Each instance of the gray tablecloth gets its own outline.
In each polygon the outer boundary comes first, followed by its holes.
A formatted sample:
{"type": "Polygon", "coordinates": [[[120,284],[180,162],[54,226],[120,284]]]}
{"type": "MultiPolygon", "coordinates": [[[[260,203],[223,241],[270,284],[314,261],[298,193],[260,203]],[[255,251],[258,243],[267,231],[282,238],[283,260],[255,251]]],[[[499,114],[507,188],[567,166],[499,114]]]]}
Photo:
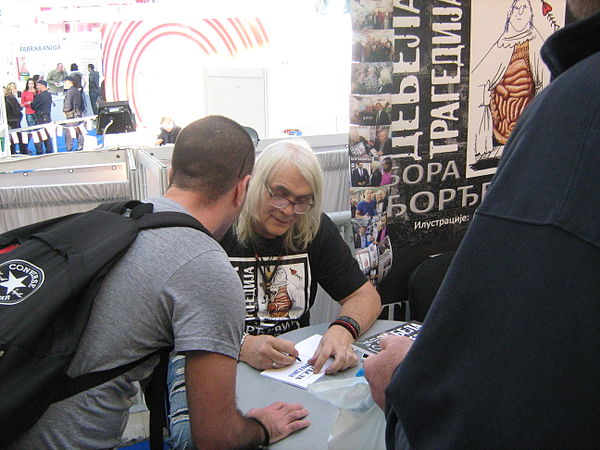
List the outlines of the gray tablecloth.
{"type": "MultiPolygon", "coordinates": [[[[330,430],[338,414],[338,409],[332,405],[319,399],[308,391],[274,380],[259,375],[260,371],[244,363],[238,363],[236,393],[239,408],[245,413],[252,408],[265,407],[276,401],[283,401],[291,403],[301,403],[309,412],[308,419],[312,421],[309,427],[293,434],[285,439],[271,446],[274,449],[299,450],[326,450],[330,430]]],[[[328,324],[318,324],[283,334],[281,337],[294,342],[298,342],[314,334],[322,334],[326,332],[328,324]]],[[[379,320],[362,336],[368,336],[393,327],[399,323],[395,321],[379,320]]],[[[329,379],[354,377],[361,364],[358,366],[334,375],[326,375],[315,383],[329,379]]]]}

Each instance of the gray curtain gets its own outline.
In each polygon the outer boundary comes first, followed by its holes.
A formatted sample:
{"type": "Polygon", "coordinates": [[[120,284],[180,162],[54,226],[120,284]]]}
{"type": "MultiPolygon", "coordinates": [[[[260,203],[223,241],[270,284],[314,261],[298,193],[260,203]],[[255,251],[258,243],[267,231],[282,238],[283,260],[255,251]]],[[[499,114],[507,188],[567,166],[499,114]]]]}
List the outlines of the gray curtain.
{"type": "Polygon", "coordinates": [[[59,216],[88,210],[103,202],[131,199],[131,189],[128,181],[114,182],[24,187],[0,188],[0,233],[5,231],[39,221],[59,216]]]}
{"type": "MultiPolygon", "coordinates": [[[[324,173],[324,191],[323,207],[325,212],[349,211],[349,188],[350,184],[349,173],[348,151],[345,147],[344,149],[322,152],[316,154],[324,173]]],[[[314,304],[311,310],[311,324],[325,323],[330,322],[336,318],[339,312],[340,306],[319,286],[314,304]]]]}
{"type": "Polygon", "coordinates": [[[315,153],[324,173],[324,197],[323,206],[325,212],[333,212],[349,210],[349,185],[350,187],[349,173],[348,150],[344,148],[339,150],[315,153]]]}

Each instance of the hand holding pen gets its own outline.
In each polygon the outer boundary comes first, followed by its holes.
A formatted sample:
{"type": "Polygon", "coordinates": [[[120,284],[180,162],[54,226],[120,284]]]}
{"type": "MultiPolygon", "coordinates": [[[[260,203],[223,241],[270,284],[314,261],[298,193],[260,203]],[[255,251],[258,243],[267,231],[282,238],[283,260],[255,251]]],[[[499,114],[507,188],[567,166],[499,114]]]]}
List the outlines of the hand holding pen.
{"type": "Polygon", "coordinates": [[[279,368],[289,366],[298,361],[302,362],[298,356],[298,353],[293,342],[269,335],[262,335],[256,336],[248,335],[244,340],[240,352],[239,360],[247,363],[257,369],[266,369],[279,368]]]}

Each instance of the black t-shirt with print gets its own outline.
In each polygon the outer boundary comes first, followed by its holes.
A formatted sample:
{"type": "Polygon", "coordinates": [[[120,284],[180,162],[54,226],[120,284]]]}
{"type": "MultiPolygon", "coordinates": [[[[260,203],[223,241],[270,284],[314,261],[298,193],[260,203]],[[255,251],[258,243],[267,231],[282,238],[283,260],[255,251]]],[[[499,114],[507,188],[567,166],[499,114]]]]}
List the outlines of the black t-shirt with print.
{"type": "Polygon", "coordinates": [[[220,242],[228,255],[231,263],[238,273],[243,285],[246,308],[246,332],[255,335],[264,334],[277,335],[309,324],[310,315],[309,311],[314,302],[318,284],[335,300],[341,300],[355,291],[367,281],[347,245],[343,240],[336,226],[326,214],[322,214],[320,228],[314,240],[305,251],[295,252],[287,251],[282,253],[282,238],[267,239],[261,238],[256,245],[259,258],[255,258],[255,252],[251,245],[242,247],[230,229],[220,242]],[[264,277],[272,280],[265,292],[264,277]]]}

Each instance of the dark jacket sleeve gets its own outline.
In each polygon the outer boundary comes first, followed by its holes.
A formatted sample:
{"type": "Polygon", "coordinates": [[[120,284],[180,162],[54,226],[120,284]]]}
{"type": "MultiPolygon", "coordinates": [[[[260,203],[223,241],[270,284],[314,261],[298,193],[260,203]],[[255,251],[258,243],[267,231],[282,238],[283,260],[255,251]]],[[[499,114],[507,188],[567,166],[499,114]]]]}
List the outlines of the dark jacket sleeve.
{"type": "MultiPolygon", "coordinates": [[[[600,441],[598,388],[600,369],[600,228],[598,174],[600,170],[600,92],[598,88],[600,52],[564,71],[528,105],[512,132],[489,190],[475,215],[429,311],[417,340],[393,377],[386,391],[388,404],[388,446],[404,432],[411,446],[418,449],[597,448],[600,441]],[[574,107],[581,111],[578,120],[571,120],[574,107]]],[[[573,42],[563,52],[568,59],[577,51],[573,42]]],[[[581,41],[588,43],[588,29],[581,41]]]]}
{"type": "Polygon", "coordinates": [[[18,101],[15,97],[11,95],[12,96],[5,96],[5,103],[7,111],[7,118],[10,125],[14,128],[19,126],[17,122],[20,122],[22,118],[21,106],[18,101]]]}
{"type": "Polygon", "coordinates": [[[31,106],[31,108],[37,112],[43,105],[40,95],[36,95],[33,99],[30,106],[31,106]]]}
{"type": "Polygon", "coordinates": [[[71,90],[69,89],[66,94],[64,98],[63,107],[63,112],[69,112],[73,110],[72,97],[71,90]]]}

